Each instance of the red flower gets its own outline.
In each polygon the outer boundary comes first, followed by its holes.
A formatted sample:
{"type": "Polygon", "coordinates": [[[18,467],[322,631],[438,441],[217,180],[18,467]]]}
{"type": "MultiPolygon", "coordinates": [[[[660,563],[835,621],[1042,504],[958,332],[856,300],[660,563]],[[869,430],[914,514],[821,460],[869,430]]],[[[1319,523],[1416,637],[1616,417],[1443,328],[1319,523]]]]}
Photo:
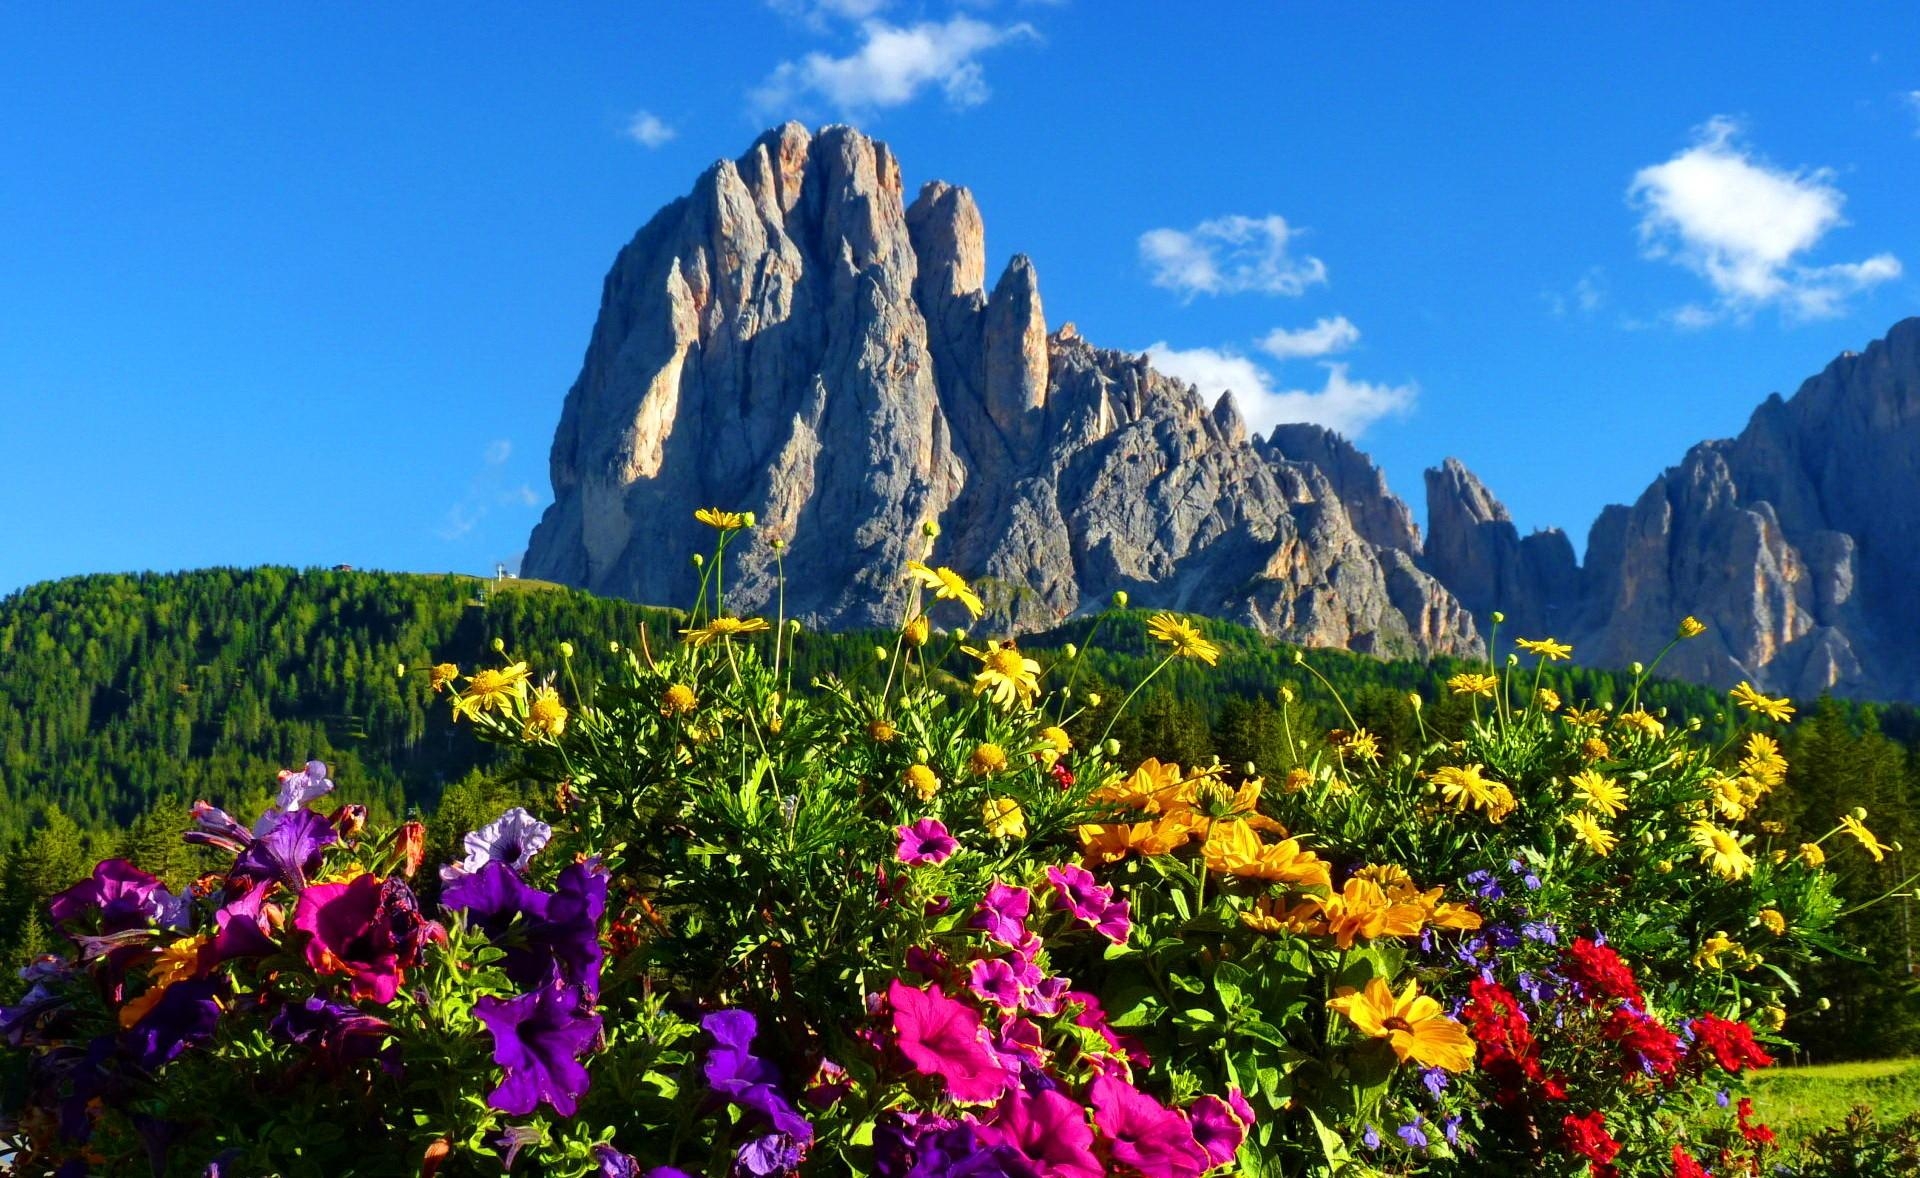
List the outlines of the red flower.
{"type": "Polygon", "coordinates": [[[1707,1170],[1680,1145],[1676,1144],[1672,1148],[1673,1178],[1709,1178],[1707,1170]]]}
{"type": "Polygon", "coordinates": [[[1477,1045],[1478,1066],[1495,1080],[1495,1102],[1508,1107],[1527,1099],[1529,1087],[1537,1086],[1547,1100],[1564,1100],[1566,1092],[1559,1078],[1544,1073],[1527,1018],[1515,996],[1499,984],[1476,978],[1470,983],[1470,998],[1461,1015],[1477,1045]]]}
{"type": "Polygon", "coordinates": [[[1775,1145],[1776,1137],[1772,1130],[1763,1123],[1755,1123],[1751,1120],[1753,1112],[1753,1105],[1750,1098],[1742,1097],[1737,1104],[1737,1115],[1739,1128],[1742,1135],[1749,1143],[1762,1147],[1775,1145]]]}
{"type": "Polygon", "coordinates": [[[1632,1008],[1624,1006],[1616,1009],[1601,1029],[1601,1035],[1622,1047],[1628,1069],[1658,1077],[1669,1082],[1675,1077],[1682,1057],[1682,1046],[1678,1036],[1655,1019],[1632,1008]]]}
{"type": "Polygon", "coordinates": [[[1563,1141],[1569,1152],[1587,1158],[1594,1175],[1610,1175],[1616,1171],[1610,1164],[1620,1151],[1620,1145],[1606,1129],[1604,1115],[1596,1109],[1582,1116],[1569,1114],[1562,1121],[1563,1141]]]}
{"type": "Polygon", "coordinates": [[[1761,1068],[1770,1066],[1774,1059],[1754,1041],[1752,1030],[1745,1023],[1728,1020],[1709,1013],[1694,1019],[1689,1025],[1697,1039],[1692,1053],[1697,1060],[1703,1052],[1709,1052],[1722,1069],[1736,1074],[1747,1068],[1761,1068]]]}
{"type": "Polygon", "coordinates": [[[1578,938],[1568,949],[1562,964],[1562,971],[1582,997],[1595,1005],[1605,999],[1630,1001],[1636,1008],[1645,1010],[1645,1002],[1631,969],[1613,949],[1586,938],[1578,938]]]}

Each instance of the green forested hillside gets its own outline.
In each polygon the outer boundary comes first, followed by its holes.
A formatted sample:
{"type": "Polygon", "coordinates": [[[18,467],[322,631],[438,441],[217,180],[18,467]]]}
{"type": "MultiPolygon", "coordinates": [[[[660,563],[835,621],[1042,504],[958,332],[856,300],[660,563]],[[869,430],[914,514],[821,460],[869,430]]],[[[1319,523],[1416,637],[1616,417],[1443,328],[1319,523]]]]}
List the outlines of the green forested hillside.
{"type": "MultiPolygon", "coordinates": [[[[456,730],[424,679],[427,665],[448,660],[467,668],[497,660],[495,641],[542,672],[560,667],[560,643],[572,643],[583,679],[617,658],[608,644],[671,643],[680,615],[535,582],[491,582],[465,577],[263,568],[133,576],[89,576],[33,586],[0,601],[0,955],[33,948],[36,904],[85,869],[86,856],[122,852],[153,869],[184,875],[195,866],[175,837],[195,797],[251,812],[270,792],[276,769],[317,757],[332,765],[346,795],[389,813],[442,811],[440,841],[503,797],[491,748],[456,730]]],[[[1268,774],[1283,772],[1296,756],[1287,740],[1358,724],[1377,734],[1390,757],[1416,737],[1409,692],[1423,695],[1429,732],[1457,733],[1471,709],[1442,686],[1464,663],[1384,662],[1336,651],[1308,651],[1308,664],[1333,684],[1346,708],[1284,646],[1236,625],[1205,623],[1226,654],[1212,670],[1186,661],[1170,667],[1113,727],[1128,756],[1254,764],[1268,774]]],[[[1920,846],[1920,726],[1914,711],[1802,700],[1803,716],[1782,734],[1793,771],[1765,814],[1811,840],[1830,830],[1840,810],[1864,805],[1880,837],[1920,846]]],[[[1920,995],[1909,975],[1913,929],[1899,900],[1853,919],[1849,931],[1867,959],[1825,966],[1819,984],[1836,1009],[1794,1029],[1820,1058],[1920,1049],[1920,995]]],[[[1079,738],[1096,737],[1128,688],[1157,665],[1140,610],[1080,620],[1023,644],[1059,658],[1068,642],[1086,649],[1073,686],[1077,700],[1101,699],[1077,724],[1079,738]]],[[[885,673],[875,652],[892,634],[799,635],[793,657],[795,689],[826,673],[854,680],[885,673]]],[[[1732,734],[1724,694],[1658,679],[1642,686],[1639,703],[1677,723],[1696,716],[1711,736],[1732,734]]],[[[1631,684],[1627,675],[1563,665],[1542,679],[1570,703],[1624,703],[1631,684]]],[[[1840,857],[1849,899],[1868,900],[1896,884],[1916,856],[1901,851],[1877,866],[1856,855],[1840,857]]],[[[974,661],[936,640],[957,677],[974,661]]]]}

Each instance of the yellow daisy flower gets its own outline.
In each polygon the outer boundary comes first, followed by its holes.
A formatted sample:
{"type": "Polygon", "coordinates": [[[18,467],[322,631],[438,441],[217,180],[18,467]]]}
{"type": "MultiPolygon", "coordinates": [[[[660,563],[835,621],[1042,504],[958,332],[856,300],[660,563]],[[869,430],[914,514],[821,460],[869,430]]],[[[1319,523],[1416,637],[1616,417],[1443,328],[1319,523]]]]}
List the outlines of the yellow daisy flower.
{"type": "Polygon", "coordinates": [[[990,776],[1004,770],[1008,763],[1007,753],[998,745],[991,743],[982,743],[976,747],[970,757],[969,766],[977,776],[990,776]]]}
{"type": "Polygon", "coordinates": [[[1517,639],[1515,645],[1519,648],[1549,661],[1564,660],[1570,658],[1572,647],[1550,638],[1538,640],[1517,639]]]}
{"type": "Polygon", "coordinates": [[[1155,640],[1172,648],[1174,654],[1179,657],[1196,659],[1210,666],[1216,665],[1220,654],[1220,647],[1203,637],[1194,624],[1176,615],[1162,612],[1150,618],[1147,624],[1149,633],[1155,640]]]}
{"type": "Polygon", "coordinates": [[[1722,878],[1731,881],[1744,878],[1752,873],[1753,860],[1744,848],[1745,838],[1720,828],[1704,818],[1694,822],[1690,829],[1690,839],[1700,851],[1700,860],[1722,878]]]}
{"type": "Polygon", "coordinates": [[[661,713],[667,717],[682,716],[690,713],[697,707],[697,699],[693,689],[683,684],[676,683],[668,686],[662,696],[661,713]]]}
{"type": "Polygon", "coordinates": [[[1387,1038],[1400,1061],[1414,1060],[1423,1065],[1461,1073],[1472,1068],[1475,1047],[1464,1025],[1445,1016],[1437,1000],[1420,994],[1417,981],[1410,981],[1398,996],[1394,996],[1385,980],[1374,976],[1359,992],[1347,987],[1326,1005],[1345,1016],[1361,1034],[1377,1038],[1387,1038]]]}
{"type": "Polygon", "coordinates": [[[458,665],[451,663],[440,663],[431,667],[429,674],[429,684],[431,689],[437,693],[441,691],[459,675],[458,665]]]}
{"type": "Polygon", "coordinates": [[[940,787],[939,778],[931,768],[924,764],[914,764],[905,771],[904,778],[906,783],[915,793],[922,802],[930,801],[936,794],[940,787]]]}
{"type": "Polygon", "coordinates": [[[1495,675],[1473,672],[1463,672],[1448,679],[1446,685],[1454,695],[1484,695],[1491,696],[1498,686],[1499,681],[1495,675]]]}
{"type": "Polygon", "coordinates": [[[752,526],[753,522],[753,513],[728,512],[715,508],[702,508],[695,511],[694,516],[697,521],[724,532],[729,532],[752,526]]]}
{"type": "Polygon", "coordinates": [[[469,677],[467,686],[454,701],[453,709],[456,719],[462,716],[472,719],[484,711],[494,710],[505,711],[511,702],[524,702],[527,694],[529,671],[528,664],[521,662],[502,669],[484,669],[469,677]]]}
{"type": "Polygon", "coordinates": [[[1024,705],[1030,704],[1038,692],[1038,677],[1041,668],[1036,660],[1024,657],[1014,646],[992,643],[985,651],[962,646],[965,653],[981,661],[983,665],[974,680],[974,695],[987,694],[995,705],[1004,708],[1017,701],[1024,705]]]}
{"type": "Polygon", "coordinates": [[[1851,814],[1845,814],[1840,817],[1840,828],[1855,839],[1872,857],[1876,863],[1884,860],[1885,852],[1893,848],[1882,843],[1856,818],[1851,814]]]}
{"type": "Polygon", "coordinates": [[[743,619],[723,616],[714,618],[702,627],[680,630],[683,639],[689,646],[704,647],[718,640],[729,640],[734,637],[764,632],[770,628],[768,623],[761,618],[743,619]]]}
{"type": "Polygon", "coordinates": [[[534,688],[532,700],[529,704],[523,730],[523,738],[531,740],[538,734],[556,738],[563,733],[569,714],[568,710],[560,700],[556,691],[550,684],[534,688]]]}
{"type": "Polygon", "coordinates": [[[1567,816],[1565,820],[1582,843],[1599,856],[1605,857],[1618,845],[1618,836],[1604,828],[1592,813],[1582,811],[1567,816]]]}
{"type": "Polygon", "coordinates": [[[1603,775],[1592,769],[1585,769],[1570,778],[1576,795],[1587,807],[1599,815],[1609,818],[1617,817],[1624,810],[1627,795],[1625,789],[1612,778],[1603,775]]]}
{"type": "Polygon", "coordinates": [[[1707,628],[1705,624],[1693,616],[1689,615],[1682,619],[1677,628],[1677,636],[1682,639],[1690,639],[1704,633],[1707,628]]]}
{"type": "Polygon", "coordinates": [[[1789,722],[1795,710],[1787,698],[1772,699],[1757,691],[1747,681],[1742,681],[1730,693],[1736,704],[1750,711],[1778,722],[1789,722]]]}
{"type": "Polygon", "coordinates": [[[934,592],[936,600],[955,600],[968,610],[970,616],[977,619],[984,611],[984,604],[960,575],[948,567],[931,568],[920,561],[909,561],[907,566],[910,579],[915,580],[934,592]]]}

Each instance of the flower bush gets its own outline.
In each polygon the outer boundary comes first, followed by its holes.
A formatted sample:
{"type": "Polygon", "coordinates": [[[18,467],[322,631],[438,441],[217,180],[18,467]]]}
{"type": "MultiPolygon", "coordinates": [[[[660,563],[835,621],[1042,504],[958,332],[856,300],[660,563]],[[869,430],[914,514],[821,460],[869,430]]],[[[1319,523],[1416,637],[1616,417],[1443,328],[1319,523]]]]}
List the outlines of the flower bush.
{"type": "MultiPolygon", "coordinates": [[[[31,965],[25,999],[0,1012],[0,1040],[29,1057],[31,1093],[15,1127],[18,1173],[214,1175],[785,1175],[1199,1178],[1208,1174],[1587,1172],[1598,1175],[1759,1173],[1777,1146],[1737,1089],[1744,1073],[1770,1065],[1798,1006],[1794,966],[1835,947],[1824,934],[1843,907],[1823,866],[1830,839],[1876,857],[1885,850],[1854,814],[1818,843],[1789,846],[1752,814],[1786,769],[1764,725],[1789,721],[1792,707],[1742,685],[1732,696],[1760,725],[1726,748],[1701,747],[1691,726],[1637,708],[1568,707],[1514,660],[1449,684],[1477,708],[1469,730],[1390,759],[1364,728],[1292,734],[1298,767],[1273,780],[1251,767],[1124,764],[1075,689],[1077,650],[1046,659],[1003,640],[966,645],[981,600],[953,570],[915,561],[908,614],[876,655],[884,685],[792,684],[786,621],[729,616],[721,583],[727,546],[753,524],[749,515],[704,511],[719,539],[698,604],[674,642],[644,635],[614,680],[577,683],[568,648],[544,678],[518,659],[468,674],[439,663],[425,680],[480,737],[518,748],[520,773],[552,792],[542,814],[515,809],[467,836],[458,862],[425,865],[423,826],[371,827],[317,762],[283,775],[276,801],[252,825],[203,803],[185,837],[219,855],[219,866],[178,894],[126,861],[107,860],[50,905],[68,952],[31,965]]],[[[1220,657],[1194,621],[1162,613],[1148,627],[1170,662],[1220,657]]],[[[1567,657],[1563,643],[1520,642],[1541,662],[1567,657]]]]}

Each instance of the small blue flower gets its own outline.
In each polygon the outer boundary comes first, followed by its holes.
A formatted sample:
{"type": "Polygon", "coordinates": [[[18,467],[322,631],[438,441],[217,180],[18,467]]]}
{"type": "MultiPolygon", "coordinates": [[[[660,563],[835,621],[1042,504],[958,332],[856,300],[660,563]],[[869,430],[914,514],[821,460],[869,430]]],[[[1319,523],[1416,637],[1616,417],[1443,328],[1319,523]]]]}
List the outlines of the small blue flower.
{"type": "Polygon", "coordinates": [[[1432,1096],[1437,1099],[1448,1086],[1448,1076],[1444,1069],[1436,1067],[1423,1069],[1420,1079],[1432,1096]]]}
{"type": "Polygon", "coordinates": [[[1430,1141],[1423,1129],[1421,1120],[1416,1117],[1416,1121],[1401,1125],[1395,1132],[1410,1148],[1425,1150],[1428,1146],[1430,1141]]]}
{"type": "Polygon", "coordinates": [[[1369,1123],[1365,1125],[1362,1140],[1363,1145],[1370,1150],[1377,1150],[1381,1143],[1381,1139],[1375,1127],[1369,1123]]]}

